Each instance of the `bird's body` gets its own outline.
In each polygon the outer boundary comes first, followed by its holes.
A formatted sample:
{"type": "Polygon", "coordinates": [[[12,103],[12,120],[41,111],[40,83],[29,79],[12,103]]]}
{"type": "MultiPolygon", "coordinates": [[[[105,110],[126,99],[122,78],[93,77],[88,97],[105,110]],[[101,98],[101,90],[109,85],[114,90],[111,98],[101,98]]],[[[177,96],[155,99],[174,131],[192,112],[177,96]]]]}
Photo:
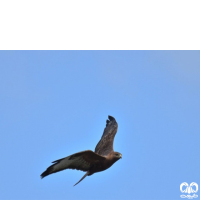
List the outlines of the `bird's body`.
{"type": "Polygon", "coordinates": [[[113,117],[109,116],[109,120],[107,120],[106,128],[105,128],[101,139],[97,145],[94,152],[90,150],[79,152],[69,156],[52,162],[54,164],[47,168],[48,169],[41,174],[41,178],[43,178],[48,175],[61,171],[65,169],[75,169],[79,170],[86,171],[86,174],[82,177],[80,181],[75,184],[76,185],[86,177],[98,172],[103,171],[107,169],[112,166],[115,162],[121,158],[123,158],[121,154],[113,151],[113,143],[115,135],[117,131],[118,125],[116,121],[113,117]]]}
{"type": "Polygon", "coordinates": [[[102,161],[96,163],[96,165],[95,165],[89,170],[89,174],[87,175],[91,175],[95,173],[103,171],[107,169],[113,165],[119,158],[114,157],[114,152],[112,152],[104,158],[106,159],[102,161]]]}

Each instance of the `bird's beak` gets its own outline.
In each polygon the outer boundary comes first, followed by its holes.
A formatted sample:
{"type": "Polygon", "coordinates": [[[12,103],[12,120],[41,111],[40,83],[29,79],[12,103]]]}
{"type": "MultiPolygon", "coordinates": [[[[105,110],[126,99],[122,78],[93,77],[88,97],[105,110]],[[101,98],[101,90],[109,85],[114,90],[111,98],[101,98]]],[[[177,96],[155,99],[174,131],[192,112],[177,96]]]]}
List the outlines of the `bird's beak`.
{"type": "Polygon", "coordinates": [[[120,154],[120,158],[122,158],[122,154],[120,154]]]}

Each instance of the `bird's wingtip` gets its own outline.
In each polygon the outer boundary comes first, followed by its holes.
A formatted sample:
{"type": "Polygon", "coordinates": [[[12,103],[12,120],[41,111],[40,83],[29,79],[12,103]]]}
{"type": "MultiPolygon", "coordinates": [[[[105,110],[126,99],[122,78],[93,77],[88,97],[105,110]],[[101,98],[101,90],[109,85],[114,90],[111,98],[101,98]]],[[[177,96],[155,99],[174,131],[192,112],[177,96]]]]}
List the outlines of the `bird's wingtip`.
{"type": "Polygon", "coordinates": [[[116,119],[112,116],[110,115],[108,115],[109,120],[111,120],[111,121],[116,119]]]}

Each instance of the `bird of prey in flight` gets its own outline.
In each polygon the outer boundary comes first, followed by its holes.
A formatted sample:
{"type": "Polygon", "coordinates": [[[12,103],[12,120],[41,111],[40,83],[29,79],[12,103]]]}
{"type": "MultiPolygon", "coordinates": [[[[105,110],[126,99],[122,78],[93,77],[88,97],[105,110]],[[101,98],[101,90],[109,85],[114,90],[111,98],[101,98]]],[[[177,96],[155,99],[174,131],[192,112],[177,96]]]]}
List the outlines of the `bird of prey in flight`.
{"type": "Polygon", "coordinates": [[[44,177],[57,172],[67,169],[73,169],[80,170],[86,172],[85,174],[74,186],[78,184],[80,182],[87,176],[89,176],[97,172],[103,171],[107,169],[112,166],[115,162],[122,158],[122,154],[113,150],[113,146],[114,138],[117,132],[118,126],[118,125],[114,117],[110,116],[108,116],[108,120],[106,122],[106,126],[104,130],[103,134],[100,140],[96,146],[95,151],[88,150],[76,153],[69,156],[52,162],[53,164],[46,169],[41,175],[41,178],[45,178],[44,177]]]}

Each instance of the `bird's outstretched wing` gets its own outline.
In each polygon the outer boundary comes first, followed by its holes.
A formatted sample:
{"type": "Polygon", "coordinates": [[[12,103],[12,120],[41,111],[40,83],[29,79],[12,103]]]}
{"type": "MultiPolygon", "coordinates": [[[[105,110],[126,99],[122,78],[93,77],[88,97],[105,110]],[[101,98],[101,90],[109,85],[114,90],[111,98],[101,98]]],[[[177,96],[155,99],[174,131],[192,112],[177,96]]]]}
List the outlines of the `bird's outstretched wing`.
{"type": "Polygon", "coordinates": [[[67,169],[75,169],[85,171],[87,171],[94,165],[105,160],[105,158],[93,152],[94,151],[86,150],[88,151],[83,151],[58,160],[51,162],[54,163],[54,164],[49,167],[41,174],[41,178],[43,178],[48,175],[67,169]]]}
{"type": "Polygon", "coordinates": [[[109,120],[106,121],[106,126],[104,130],[103,134],[100,140],[95,149],[95,153],[96,153],[102,156],[105,156],[112,152],[113,152],[113,146],[114,138],[117,132],[118,126],[118,125],[114,117],[110,116],[108,116],[109,120]]]}

